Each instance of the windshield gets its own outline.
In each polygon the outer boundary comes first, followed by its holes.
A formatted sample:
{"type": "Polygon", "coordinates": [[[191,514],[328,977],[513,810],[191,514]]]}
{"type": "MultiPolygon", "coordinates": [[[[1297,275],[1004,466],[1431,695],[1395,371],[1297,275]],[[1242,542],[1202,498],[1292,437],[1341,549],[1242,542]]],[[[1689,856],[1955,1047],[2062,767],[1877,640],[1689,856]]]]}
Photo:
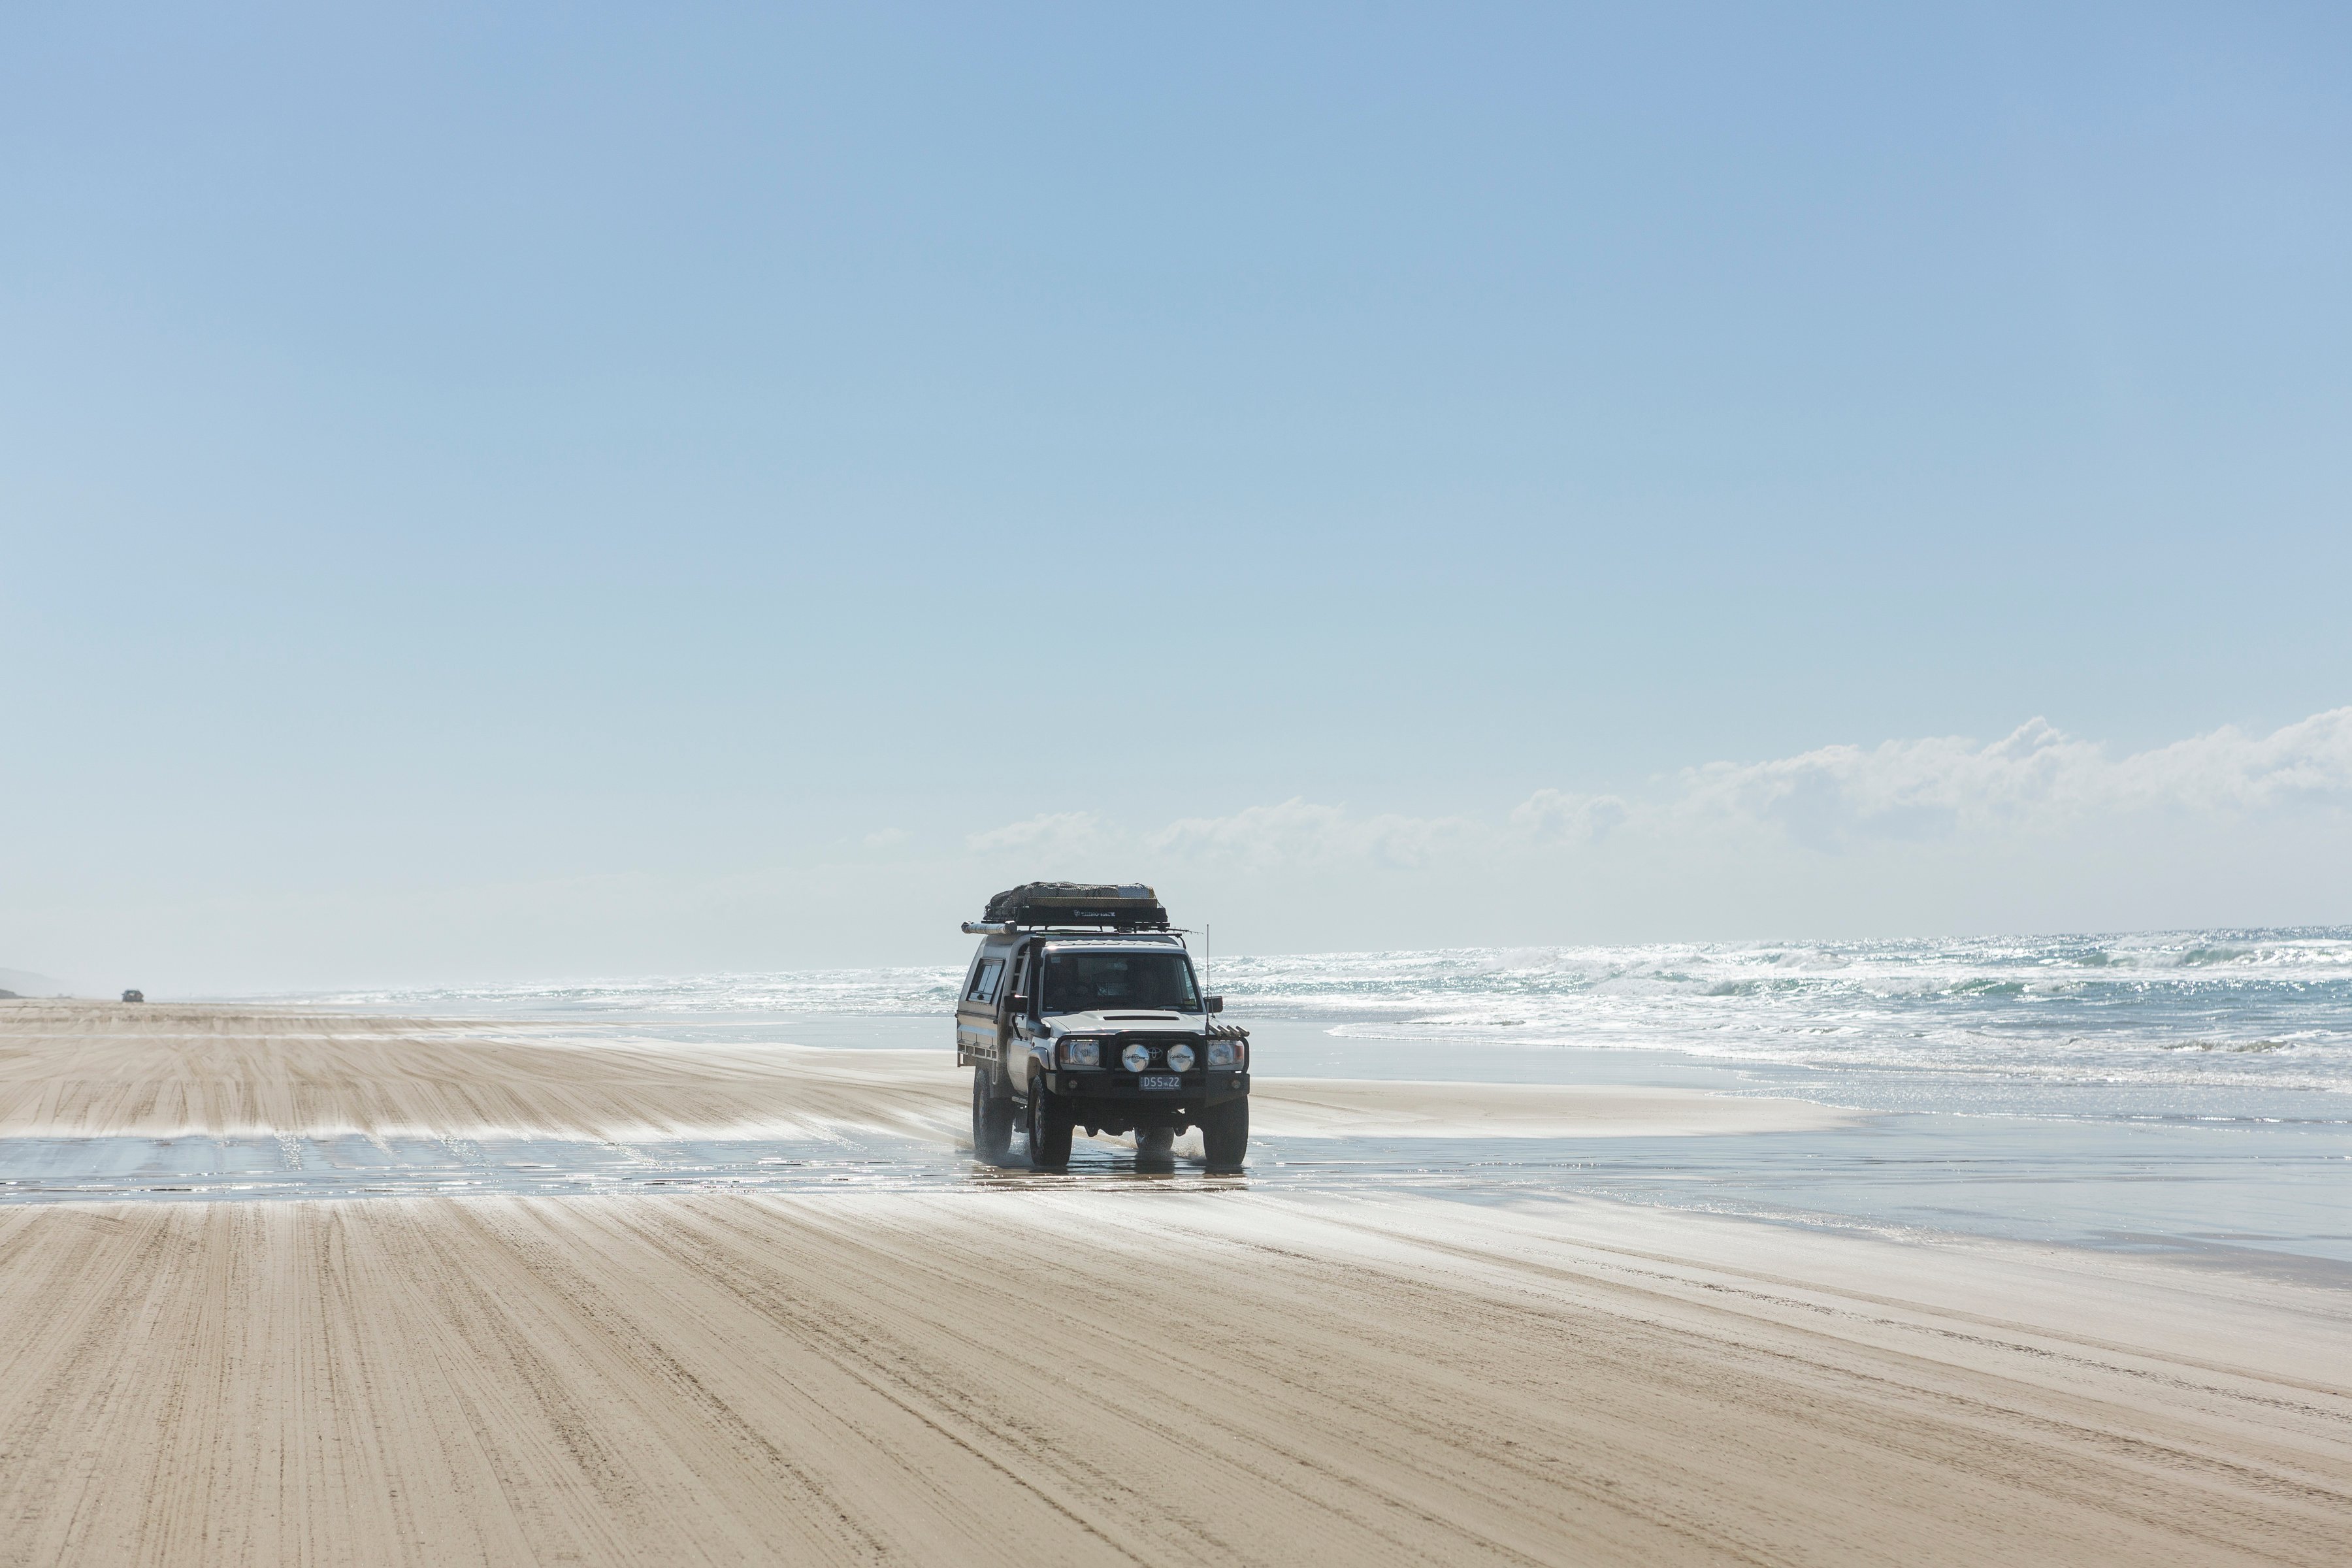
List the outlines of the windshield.
{"type": "Polygon", "coordinates": [[[1150,1009],[1196,1012],[1201,1008],[1187,956],[1179,952],[1055,952],[1045,957],[1040,1011],[1048,1014],[1104,1010],[1150,1009]]]}

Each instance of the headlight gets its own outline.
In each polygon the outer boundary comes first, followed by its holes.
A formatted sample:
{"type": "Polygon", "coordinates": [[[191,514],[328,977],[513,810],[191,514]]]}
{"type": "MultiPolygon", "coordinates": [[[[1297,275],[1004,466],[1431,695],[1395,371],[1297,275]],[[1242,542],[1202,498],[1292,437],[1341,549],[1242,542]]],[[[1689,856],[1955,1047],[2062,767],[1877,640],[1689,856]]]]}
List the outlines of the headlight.
{"type": "Polygon", "coordinates": [[[1121,1060],[1129,1071],[1140,1073],[1149,1068],[1150,1060],[1150,1053],[1148,1047],[1139,1042],[1128,1044],[1121,1055],[1121,1060]]]}
{"type": "Polygon", "coordinates": [[[1232,1068],[1241,1067],[1244,1061],[1244,1048],[1241,1042],[1227,1040],[1212,1040],[1207,1047],[1207,1059],[1209,1067],[1216,1068],[1232,1068]]]}
{"type": "Polygon", "coordinates": [[[1191,1045],[1179,1041],[1169,1047],[1167,1053],[1167,1064],[1171,1070],[1180,1073],[1189,1070],[1194,1064],[1196,1058],[1194,1050],[1191,1045]]]}
{"type": "Polygon", "coordinates": [[[1066,1037],[1060,1043],[1060,1058],[1063,1066],[1070,1068],[1097,1068],[1100,1064],[1100,1040],[1094,1038],[1066,1037]]]}

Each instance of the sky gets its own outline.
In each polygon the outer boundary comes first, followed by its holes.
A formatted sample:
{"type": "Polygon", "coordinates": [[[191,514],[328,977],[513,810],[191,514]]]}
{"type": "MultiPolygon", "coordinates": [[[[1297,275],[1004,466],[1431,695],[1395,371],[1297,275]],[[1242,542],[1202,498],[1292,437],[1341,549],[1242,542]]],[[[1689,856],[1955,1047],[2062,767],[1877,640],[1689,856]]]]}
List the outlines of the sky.
{"type": "Polygon", "coordinates": [[[1149,880],[1233,952],[2352,921],[2352,18],[2311,5],[454,6],[11,5],[0,30],[0,965],[158,994],[945,961],[989,891],[1033,877],[1149,880]]]}

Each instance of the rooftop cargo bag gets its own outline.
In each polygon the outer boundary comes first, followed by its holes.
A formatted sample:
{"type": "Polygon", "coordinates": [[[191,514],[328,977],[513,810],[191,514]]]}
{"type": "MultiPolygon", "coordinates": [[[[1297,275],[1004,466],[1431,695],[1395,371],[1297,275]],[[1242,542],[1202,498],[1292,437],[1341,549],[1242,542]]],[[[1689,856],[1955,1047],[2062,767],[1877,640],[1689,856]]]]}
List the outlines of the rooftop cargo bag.
{"type": "Polygon", "coordinates": [[[1166,927],[1169,916],[1151,888],[1140,884],[1098,885],[1061,882],[1031,882],[1000,893],[989,900],[983,921],[1027,926],[1069,925],[1122,928],[1166,927]]]}

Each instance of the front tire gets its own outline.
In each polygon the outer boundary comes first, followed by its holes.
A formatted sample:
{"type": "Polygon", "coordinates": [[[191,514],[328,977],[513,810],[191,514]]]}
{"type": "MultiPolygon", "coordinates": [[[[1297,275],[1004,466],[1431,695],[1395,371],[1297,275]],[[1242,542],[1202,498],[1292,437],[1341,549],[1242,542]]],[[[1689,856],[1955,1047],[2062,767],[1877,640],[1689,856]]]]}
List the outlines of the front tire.
{"type": "Polygon", "coordinates": [[[1009,1152],[1013,1119],[1013,1105],[1009,1098],[994,1095],[991,1069],[984,1064],[974,1068],[972,1097],[972,1137],[976,1157],[992,1164],[1003,1163],[1009,1152]]]}
{"type": "Polygon", "coordinates": [[[1026,1135],[1030,1162],[1038,1169],[1059,1172],[1066,1168],[1073,1142],[1074,1124],[1068,1113],[1055,1103],[1055,1098],[1042,1082],[1034,1083],[1028,1100],[1026,1135]]]}
{"type": "Polygon", "coordinates": [[[1203,1110],[1197,1120],[1204,1142],[1207,1167],[1213,1171],[1237,1171],[1243,1167],[1249,1136],[1248,1099],[1241,1097],[1203,1110]]]}

